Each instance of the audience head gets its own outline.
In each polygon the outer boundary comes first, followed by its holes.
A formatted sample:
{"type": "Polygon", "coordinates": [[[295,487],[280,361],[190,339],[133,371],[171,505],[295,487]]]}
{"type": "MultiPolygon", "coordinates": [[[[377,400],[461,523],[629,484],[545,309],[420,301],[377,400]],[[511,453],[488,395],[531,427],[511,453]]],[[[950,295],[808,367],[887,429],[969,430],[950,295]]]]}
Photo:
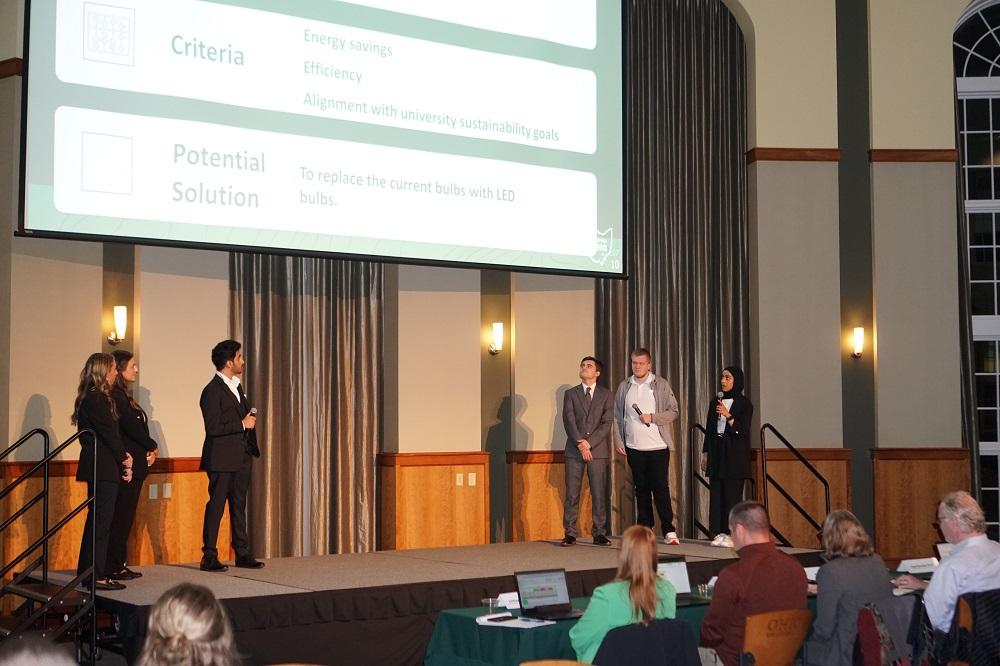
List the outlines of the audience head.
{"type": "Polygon", "coordinates": [[[619,553],[619,566],[615,579],[629,581],[629,594],[635,619],[645,624],[654,619],[657,603],[656,587],[657,571],[657,556],[656,537],[650,528],[640,525],[634,525],[625,530],[621,539],[621,549],[619,553]]]}
{"type": "Polygon", "coordinates": [[[871,555],[874,551],[870,537],[860,522],[852,512],[845,510],[836,510],[829,513],[824,522],[822,532],[822,541],[826,559],[832,559],[846,557],[863,557],[871,555]]]}
{"type": "Polygon", "coordinates": [[[943,536],[949,543],[958,543],[969,537],[985,532],[985,518],[983,510],[976,501],[967,491],[955,491],[947,494],[941,499],[938,509],[937,521],[943,536]]]}
{"type": "Polygon", "coordinates": [[[243,369],[242,356],[240,352],[241,344],[234,340],[225,340],[220,342],[212,349],[211,356],[212,362],[217,371],[222,371],[231,361],[234,374],[241,374],[243,369]]]}
{"type": "Polygon", "coordinates": [[[67,649],[67,644],[57,644],[47,640],[27,638],[14,638],[3,642],[0,646],[0,666],[75,666],[77,662],[70,654],[67,649]]]}
{"type": "Polygon", "coordinates": [[[729,529],[736,551],[747,545],[770,542],[770,526],[768,514],[762,504],[754,501],[745,501],[738,504],[731,509],[729,516],[729,529]]]}
{"type": "Polygon", "coordinates": [[[137,663],[141,666],[181,665],[190,666],[234,666],[242,662],[236,650],[229,621],[223,609],[210,590],[199,585],[182,583],[165,592],[151,608],[145,645],[137,663]]]}

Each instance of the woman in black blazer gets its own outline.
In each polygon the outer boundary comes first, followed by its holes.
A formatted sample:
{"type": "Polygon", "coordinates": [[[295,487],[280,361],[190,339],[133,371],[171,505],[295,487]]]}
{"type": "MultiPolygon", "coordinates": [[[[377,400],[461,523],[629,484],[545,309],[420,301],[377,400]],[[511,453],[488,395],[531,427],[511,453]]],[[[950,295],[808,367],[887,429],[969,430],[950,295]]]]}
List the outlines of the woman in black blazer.
{"type": "Polygon", "coordinates": [[[119,416],[118,423],[121,438],[127,452],[133,457],[132,482],[120,487],[111,527],[106,570],[112,580],[129,580],[140,577],[141,573],[130,570],[126,565],[127,544],[144,481],[155,458],[158,447],[156,442],[150,437],[147,415],[138,403],[132,398],[130,387],[137,379],[138,367],[133,354],[125,350],[113,351],[117,374],[111,393],[119,416]]]}
{"type": "Polygon", "coordinates": [[[118,426],[118,414],[111,396],[111,389],[117,373],[113,357],[109,354],[95,353],[89,357],[81,373],[72,421],[80,431],[87,430],[80,438],[81,451],[76,479],[88,483],[88,494],[94,494],[95,502],[89,506],[78,562],[78,574],[93,565],[97,588],[107,590],[124,589],[124,585],[108,578],[106,563],[111,524],[120,487],[131,480],[132,460],[121,441],[118,426]],[[92,526],[97,526],[92,540],[92,526]],[[94,475],[96,458],[96,478],[94,475]]]}
{"type": "Polygon", "coordinates": [[[750,438],[753,404],[743,395],[744,383],[744,373],[739,367],[729,366],[723,370],[721,378],[721,398],[717,397],[711,401],[706,419],[706,432],[701,461],[702,471],[707,473],[710,483],[709,529],[716,537],[713,545],[732,546],[728,536],[728,514],[732,507],[742,501],[745,483],[751,476],[750,453],[750,438]]]}

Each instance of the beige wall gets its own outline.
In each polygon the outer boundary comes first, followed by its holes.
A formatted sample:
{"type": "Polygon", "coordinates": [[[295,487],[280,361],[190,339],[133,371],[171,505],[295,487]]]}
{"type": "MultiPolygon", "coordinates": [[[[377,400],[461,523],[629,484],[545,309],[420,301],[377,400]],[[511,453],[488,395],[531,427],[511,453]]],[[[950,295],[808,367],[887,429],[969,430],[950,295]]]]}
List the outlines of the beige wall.
{"type": "Polygon", "coordinates": [[[23,22],[24,4],[23,0],[0,0],[0,60],[16,57],[21,57],[23,49],[23,22]]]}
{"type": "Polygon", "coordinates": [[[385,336],[396,335],[398,347],[398,381],[394,386],[388,382],[385,388],[387,408],[394,402],[392,392],[398,393],[398,452],[440,451],[477,451],[481,449],[480,396],[480,273],[476,270],[399,266],[398,271],[398,313],[395,331],[385,330],[385,336]]]}
{"type": "Polygon", "coordinates": [[[842,447],[841,346],[838,197],[837,163],[781,162],[759,162],[750,166],[748,182],[750,190],[751,352],[758,384],[750,389],[760,423],[771,422],[797,447],[842,447]]]}
{"type": "Polygon", "coordinates": [[[838,146],[835,0],[724,0],[742,28],[747,47],[748,69],[748,147],[834,148],[838,146]]]}
{"type": "Polygon", "coordinates": [[[518,416],[514,436],[514,449],[519,450],[563,450],[566,437],[561,418],[562,394],[569,387],[579,383],[578,373],[580,358],[594,353],[594,284],[593,278],[563,277],[547,275],[517,274],[514,279],[513,310],[516,341],[516,356],[514,360],[514,389],[523,408],[518,416]]]}
{"type": "Polygon", "coordinates": [[[952,58],[952,38],[955,22],[968,4],[968,0],[872,0],[869,4],[869,17],[871,120],[872,147],[877,149],[910,148],[946,149],[955,148],[954,123],[954,80],[952,58]]]}
{"type": "Polygon", "coordinates": [[[948,447],[961,445],[961,432],[959,320],[957,293],[955,170],[954,164],[880,164],[873,165],[873,257],[875,274],[878,443],[880,447],[948,447]]]}
{"type": "Polygon", "coordinates": [[[209,357],[214,344],[229,337],[228,253],[168,248],[144,247],[139,250],[136,282],[139,344],[137,357],[140,369],[135,395],[149,415],[152,435],[160,445],[160,455],[170,457],[200,457],[204,432],[198,401],[202,389],[215,373],[209,357]]]}

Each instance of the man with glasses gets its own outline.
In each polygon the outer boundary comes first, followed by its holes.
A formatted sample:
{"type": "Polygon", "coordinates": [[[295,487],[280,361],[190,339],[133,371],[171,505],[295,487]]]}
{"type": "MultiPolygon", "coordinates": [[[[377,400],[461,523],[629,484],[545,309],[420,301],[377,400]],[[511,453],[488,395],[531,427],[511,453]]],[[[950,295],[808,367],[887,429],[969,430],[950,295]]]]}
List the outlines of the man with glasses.
{"type": "Polygon", "coordinates": [[[894,580],[895,585],[902,589],[925,589],[924,602],[928,618],[936,630],[949,632],[958,598],[965,593],[986,591],[1000,588],[1000,543],[989,540],[985,533],[985,517],[982,509],[971,495],[964,491],[955,491],[943,496],[937,511],[937,524],[946,541],[955,546],[951,554],[939,564],[929,583],[905,573],[894,580]]]}

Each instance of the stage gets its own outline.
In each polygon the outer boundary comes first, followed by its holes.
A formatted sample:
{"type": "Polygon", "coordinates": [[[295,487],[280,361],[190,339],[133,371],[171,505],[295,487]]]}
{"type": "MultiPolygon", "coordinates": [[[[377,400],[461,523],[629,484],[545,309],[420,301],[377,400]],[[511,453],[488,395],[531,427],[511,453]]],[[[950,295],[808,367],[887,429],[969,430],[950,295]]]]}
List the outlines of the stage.
{"type": "MultiPolygon", "coordinates": [[[[514,571],[565,567],[571,596],[589,596],[595,587],[611,580],[618,563],[617,538],[610,548],[581,543],[567,549],[549,541],[292,558],[269,559],[262,570],[231,569],[222,573],[201,572],[196,564],[135,567],[144,577],[127,583],[125,591],[98,593],[98,609],[117,616],[126,657],[131,664],[144,640],[148,609],[164,591],[181,582],[197,583],[211,589],[224,605],[232,621],[238,645],[250,664],[297,662],[320,664],[421,664],[437,615],[443,609],[476,606],[482,598],[514,590],[514,571]]],[[[703,583],[737,557],[731,549],[710,547],[707,542],[686,540],[679,546],[659,546],[660,553],[685,556],[692,585],[703,583]]],[[[818,550],[784,549],[808,566],[820,564],[818,550]]]]}

